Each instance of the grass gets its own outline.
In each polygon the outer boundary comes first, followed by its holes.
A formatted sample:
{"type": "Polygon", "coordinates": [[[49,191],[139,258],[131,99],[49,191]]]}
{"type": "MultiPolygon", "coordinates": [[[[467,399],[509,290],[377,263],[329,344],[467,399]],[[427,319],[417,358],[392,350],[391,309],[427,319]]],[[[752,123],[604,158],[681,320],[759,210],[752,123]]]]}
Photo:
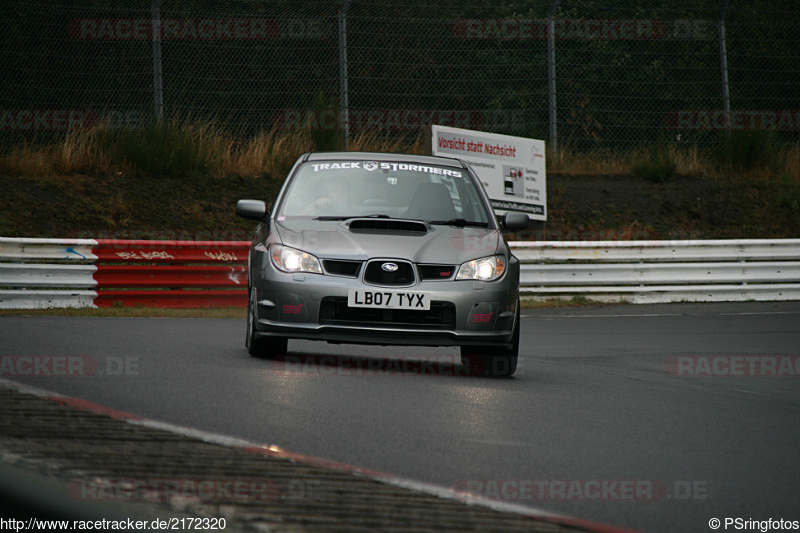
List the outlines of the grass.
{"type": "Polygon", "coordinates": [[[622,305],[630,303],[622,299],[616,302],[601,302],[593,301],[584,296],[580,295],[569,298],[550,298],[542,300],[521,300],[521,305],[522,309],[543,309],[574,308],[593,307],[613,305],[622,305]]]}
{"type": "Polygon", "coordinates": [[[800,185],[800,143],[779,143],[769,136],[751,135],[734,135],[729,139],[724,138],[715,146],[703,148],[693,145],[669,144],[655,144],[624,151],[599,150],[580,154],[565,152],[548,156],[548,171],[566,174],[578,174],[633,175],[655,183],[664,183],[674,176],[697,176],[719,178],[734,176],[761,181],[789,181],[800,185]]]}
{"type": "MultiPolygon", "coordinates": [[[[264,174],[277,177],[285,176],[296,159],[303,153],[318,150],[337,150],[341,147],[329,137],[310,130],[284,131],[262,131],[250,136],[238,136],[220,129],[211,123],[193,123],[170,119],[135,130],[115,130],[101,124],[86,130],[74,130],[53,144],[43,145],[25,142],[0,150],[0,175],[35,177],[67,176],[77,174],[97,175],[138,174],[167,177],[205,175],[214,177],[234,175],[256,177],[264,174]]],[[[417,134],[399,137],[369,132],[357,135],[349,144],[348,150],[380,151],[424,153],[424,137],[417,134]]]]}
{"type": "Polygon", "coordinates": [[[255,176],[265,174],[284,176],[299,154],[315,149],[308,131],[285,132],[262,132],[247,138],[239,138],[208,123],[192,123],[175,120],[166,120],[159,123],[153,123],[137,130],[113,130],[101,124],[89,129],[70,132],[59,141],[48,145],[23,143],[7,148],[0,153],[0,175],[39,177],[62,176],[76,174],[100,175],[131,174],[147,174],[152,176],[175,177],[198,175],[220,176],[229,175],[255,176]]]}
{"type": "MultiPolygon", "coordinates": [[[[133,130],[113,129],[102,123],[89,129],[72,131],[56,142],[44,145],[25,142],[0,150],[0,175],[39,177],[65,176],[77,174],[97,175],[136,174],[170,177],[201,175],[214,177],[235,175],[255,177],[265,175],[281,178],[285,176],[298,156],[308,151],[341,149],[342,140],[337,132],[328,134],[310,129],[290,131],[263,131],[247,136],[223,130],[213,122],[196,122],[171,118],[133,130]]],[[[723,136],[717,146],[702,149],[695,145],[664,143],[621,151],[597,150],[582,154],[564,150],[548,158],[548,171],[569,174],[635,175],[654,182],[665,182],[675,175],[716,177],[734,174],[746,178],[767,179],[778,176],[778,181],[800,182],[800,143],[779,143],[770,133],[736,132],[729,137],[723,136]]],[[[427,151],[425,136],[416,132],[401,136],[384,132],[361,132],[350,139],[347,150],[423,153],[427,151]]]]}

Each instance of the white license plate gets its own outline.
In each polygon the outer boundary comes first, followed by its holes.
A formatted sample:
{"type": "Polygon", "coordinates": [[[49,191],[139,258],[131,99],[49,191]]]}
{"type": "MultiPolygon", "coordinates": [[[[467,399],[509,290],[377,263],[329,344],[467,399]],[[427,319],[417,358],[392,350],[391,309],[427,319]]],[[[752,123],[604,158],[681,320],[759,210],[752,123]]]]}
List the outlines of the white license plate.
{"type": "Polygon", "coordinates": [[[378,290],[350,289],[348,295],[348,307],[355,307],[379,308],[392,309],[425,310],[430,310],[430,294],[410,291],[378,290]]]}

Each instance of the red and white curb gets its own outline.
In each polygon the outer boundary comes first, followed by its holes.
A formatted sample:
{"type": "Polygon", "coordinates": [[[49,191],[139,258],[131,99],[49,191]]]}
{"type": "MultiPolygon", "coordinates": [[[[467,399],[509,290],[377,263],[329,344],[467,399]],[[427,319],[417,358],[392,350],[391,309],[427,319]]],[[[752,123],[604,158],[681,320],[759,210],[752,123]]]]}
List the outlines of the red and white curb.
{"type": "Polygon", "coordinates": [[[99,239],[33,239],[0,237],[0,286],[13,288],[0,291],[0,308],[17,309],[135,306],[170,308],[222,307],[245,307],[247,300],[247,260],[250,243],[246,241],[166,241],[99,239]]]}

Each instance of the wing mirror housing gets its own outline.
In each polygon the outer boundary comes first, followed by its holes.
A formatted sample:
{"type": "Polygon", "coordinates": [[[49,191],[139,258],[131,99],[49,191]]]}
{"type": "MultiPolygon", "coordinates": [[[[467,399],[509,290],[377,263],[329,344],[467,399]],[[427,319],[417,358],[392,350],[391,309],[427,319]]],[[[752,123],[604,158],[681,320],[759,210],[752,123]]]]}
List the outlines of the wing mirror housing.
{"type": "Polygon", "coordinates": [[[529,218],[527,214],[514,212],[506,212],[502,218],[502,224],[504,229],[509,230],[521,230],[528,229],[529,225],[529,218]]]}
{"type": "Polygon", "coordinates": [[[260,200],[242,199],[236,203],[236,214],[241,217],[248,219],[260,221],[265,221],[268,213],[266,203],[260,200]]]}

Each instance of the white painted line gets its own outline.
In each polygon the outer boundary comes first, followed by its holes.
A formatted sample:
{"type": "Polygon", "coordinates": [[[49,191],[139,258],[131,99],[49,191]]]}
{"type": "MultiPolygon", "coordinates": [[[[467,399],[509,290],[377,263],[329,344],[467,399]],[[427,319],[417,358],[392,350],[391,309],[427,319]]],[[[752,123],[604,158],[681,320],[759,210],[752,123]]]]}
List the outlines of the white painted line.
{"type": "Polygon", "coordinates": [[[523,318],[546,320],[553,320],[563,318],[639,318],[643,317],[648,318],[678,317],[693,316],[761,316],[794,315],[800,315],[800,311],[776,311],[774,312],[739,312],[717,313],[700,314],[686,313],[654,313],[632,314],[574,314],[552,315],[547,316],[524,314],[520,316],[523,318]]]}

